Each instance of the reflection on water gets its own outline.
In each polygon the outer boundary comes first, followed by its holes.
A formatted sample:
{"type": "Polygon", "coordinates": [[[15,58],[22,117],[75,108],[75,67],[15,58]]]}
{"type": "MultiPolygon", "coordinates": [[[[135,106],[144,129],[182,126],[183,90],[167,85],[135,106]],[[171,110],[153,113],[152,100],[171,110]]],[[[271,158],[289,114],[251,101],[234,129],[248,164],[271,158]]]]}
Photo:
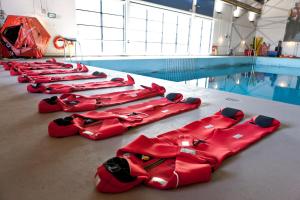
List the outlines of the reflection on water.
{"type": "Polygon", "coordinates": [[[210,88],[230,92],[251,96],[274,100],[293,104],[300,105],[300,76],[282,75],[270,73],[256,72],[244,72],[230,75],[220,76],[216,76],[205,78],[186,81],[186,84],[206,88],[210,88]]]}

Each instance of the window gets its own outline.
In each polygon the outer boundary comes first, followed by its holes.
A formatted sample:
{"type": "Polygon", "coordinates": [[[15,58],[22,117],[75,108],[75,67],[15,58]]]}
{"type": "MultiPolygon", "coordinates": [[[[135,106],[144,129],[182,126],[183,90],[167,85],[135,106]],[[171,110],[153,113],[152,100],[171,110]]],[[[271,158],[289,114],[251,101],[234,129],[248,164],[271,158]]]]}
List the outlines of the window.
{"type": "Polygon", "coordinates": [[[212,20],[199,15],[186,12],[179,12],[172,9],[164,8],[157,6],[150,6],[142,3],[128,2],[120,0],[89,0],[88,4],[85,0],[76,0],[76,19],[78,31],[78,39],[81,43],[83,55],[101,55],[105,54],[114,55],[120,55],[124,54],[131,55],[187,55],[191,54],[196,55],[205,55],[209,54],[211,45],[211,36],[213,27],[212,20]]]}
{"type": "Polygon", "coordinates": [[[81,45],[82,55],[95,55],[110,54],[114,54],[118,55],[123,54],[124,48],[124,5],[123,1],[117,0],[89,0],[88,4],[85,0],[76,0],[76,16],[78,39],[81,45]]]}

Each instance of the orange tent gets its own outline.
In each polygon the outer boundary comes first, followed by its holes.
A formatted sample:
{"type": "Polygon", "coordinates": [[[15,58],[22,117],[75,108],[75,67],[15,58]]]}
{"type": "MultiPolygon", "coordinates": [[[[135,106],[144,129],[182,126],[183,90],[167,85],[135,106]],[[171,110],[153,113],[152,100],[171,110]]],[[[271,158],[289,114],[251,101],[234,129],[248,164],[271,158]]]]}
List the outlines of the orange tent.
{"type": "Polygon", "coordinates": [[[36,18],[32,17],[20,16],[8,15],[0,31],[0,38],[1,44],[0,42],[3,57],[21,57],[40,58],[44,56],[50,38],[49,34],[36,18]]]}

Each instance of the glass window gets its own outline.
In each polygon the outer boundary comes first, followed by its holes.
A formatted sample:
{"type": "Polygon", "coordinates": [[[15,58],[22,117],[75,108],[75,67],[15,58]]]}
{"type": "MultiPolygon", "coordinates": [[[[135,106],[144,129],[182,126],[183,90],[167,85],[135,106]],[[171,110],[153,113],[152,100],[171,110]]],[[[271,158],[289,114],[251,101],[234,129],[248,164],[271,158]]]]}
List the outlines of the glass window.
{"type": "Polygon", "coordinates": [[[77,28],[78,36],[79,40],[84,39],[88,39],[92,40],[96,39],[100,40],[101,38],[101,28],[99,27],[87,26],[81,25],[76,26],[79,28],[77,28]]]}
{"type": "Polygon", "coordinates": [[[143,42],[131,42],[127,43],[127,53],[133,55],[144,55],[145,53],[145,43],[143,42]]]}
{"type": "Polygon", "coordinates": [[[163,54],[167,55],[171,55],[175,53],[176,45],[174,44],[170,44],[164,43],[163,46],[163,54]]]}
{"type": "Polygon", "coordinates": [[[104,27],[103,30],[103,40],[114,40],[123,41],[123,31],[122,29],[108,28],[104,27]]]}
{"type": "Polygon", "coordinates": [[[177,42],[178,44],[182,44],[184,45],[188,44],[189,31],[190,23],[190,17],[188,16],[183,16],[185,15],[178,17],[178,27],[177,38],[177,42]]]}
{"type": "Polygon", "coordinates": [[[108,27],[123,28],[124,21],[122,16],[117,16],[108,14],[104,14],[102,15],[103,19],[103,26],[108,27]]]}
{"type": "Polygon", "coordinates": [[[139,5],[132,3],[130,3],[129,12],[130,13],[129,16],[131,18],[133,18],[146,19],[146,15],[147,11],[146,6],[139,5]]]}
{"type": "Polygon", "coordinates": [[[208,55],[210,52],[211,40],[212,24],[212,20],[203,19],[203,21],[202,36],[201,41],[200,54],[203,55],[208,55]]]}
{"type": "Polygon", "coordinates": [[[202,19],[199,17],[195,17],[192,22],[190,37],[190,41],[189,45],[190,53],[193,54],[199,54],[200,52],[201,35],[202,33],[202,19]]]}
{"type": "Polygon", "coordinates": [[[138,31],[132,30],[128,30],[128,40],[130,41],[134,41],[145,42],[146,40],[146,35],[144,31],[138,31]]]}
{"type": "MultiPolygon", "coordinates": [[[[102,0],[102,11],[103,13],[107,13],[111,14],[120,15],[122,16],[123,14],[124,6],[123,8],[124,4],[124,1],[116,0],[102,0]]],[[[91,0],[87,0],[89,1],[91,0]]],[[[99,1],[101,0],[97,0],[99,1]]]]}
{"type": "Polygon", "coordinates": [[[152,21],[148,21],[147,26],[147,30],[153,32],[157,32],[161,33],[162,31],[162,22],[152,21]]]}
{"type": "Polygon", "coordinates": [[[147,54],[152,55],[160,55],[161,53],[161,43],[147,43],[147,54]]]}
{"type": "Polygon", "coordinates": [[[153,44],[153,42],[157,43],[161,43],[161,41],[162,33],[152,32],[147,32],[147,42],[152,42],[153,44]]]}
{"type": "Polygon", "coordinates": [[[166,24],[165,22],[163,29],[163,43],[174,43],[175,45],[176,41],[176,38],[177,24],[166,24]]]}
{"type": "Polygon", "coordinates": [[[102,25],[100,24],[101,20],[100,19],[100,15],[99,13],[83,11],[79,10],[76,10],[76,23],[78,24],[82,24],[94,26],[98,26],[102,25]]]}
{"type": "Polygon", "coordinates": [[[129,18],[129,22],[128,27],[129,30],[133,30],[146,31],[146,21],[147,20],[143,19],[129,18]]]}
{"type": "Polygon", "coordinates": [[[80,9],[84,10],[93,11],[100,12],[101,5],[100,7],[100,5],[101,1],[99,0],[88,0],[88,4],[86,0],[75,0],[75,5],[76,9],[80,9]]]}
{"type": "Polygon", "coordinates": [[[171,9],[159,8],[153,7],[149,5],[143,5],[142,1],[138,3],[129,1],[115,0],[88,0],[88,4],[86,0],[75,0],[76,4],[76,16],[78,39],[81,43],[82,49],[84,55],[99,55],[104,54],[119,55],[123,53],[131,55],[187,55],[192,54],[197,55],[201,54],[206,55],[210,53],[211,43],[211,37],[213,26],[211,19],[201,17],[200,15],[194,14],[181,13],[171,9]],[[128,9],[124,7],[128,5],[128,9]],[[125,37],[127,41],[124,41],[125,37]]]}
{"type": "Polygon", "coordinates": [[[84,55],[88,56],[95,55],[100,55],[102,51],[101,46],[101,40],[80,40],[81,49],[81,53],[84,55]]]}
{"type": "Polygon", "coordinates": [[[106,54],[115,55],[119,55],[123,53],[123,41],[104,41],[103,44],[103,52],[106,54]]]}

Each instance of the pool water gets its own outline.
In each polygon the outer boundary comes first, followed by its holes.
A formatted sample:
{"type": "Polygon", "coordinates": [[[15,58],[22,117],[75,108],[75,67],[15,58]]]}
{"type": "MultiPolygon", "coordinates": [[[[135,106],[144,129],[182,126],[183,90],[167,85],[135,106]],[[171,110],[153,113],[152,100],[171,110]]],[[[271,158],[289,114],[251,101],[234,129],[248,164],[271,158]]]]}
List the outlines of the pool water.
{"type": "Polygon", "coordinates": [[[191,84],[200,87],[215,89],[230,92],[239,94],[267,99],[298,105],[300,105],[300,76],[283,75],[270,73],[258,72],[247,72],[243,73],[238,73],[230,75],[220,76],[216,76],[188,81],[186,81],[187,84],[191,84]]]}
{"type": "Polygon", "coordinates": [[[194,71],[178,71],[168,72],[164,71],[148,73],[138,73],[147,76],[185,83],[190,86],[215,89],[223,91],[261,98],[293,104],[300,105],[300,70],[294,71],[287,69],[283,70],[282,68],[270,67],[263,69],[256,69],[250,66],[241,66],[237,67],[224,67],[194,71]],[[279,74],[278,71],[285,71],[287,74],[279,74]]]}
{"type": "Polygon", "coordinates": [[[131,73],[173,81],[178,82],[183,82],[188,85],[199,87],[215,89],[244,95],[256,97],[293,104],[300,105],[300,59],[266,58],[268,57],[208,57],[206,58],[193,58],[145,59],[125,59],[91,60],[86,60],[84,64],[95,66],[108,69],[131,73]]]}

